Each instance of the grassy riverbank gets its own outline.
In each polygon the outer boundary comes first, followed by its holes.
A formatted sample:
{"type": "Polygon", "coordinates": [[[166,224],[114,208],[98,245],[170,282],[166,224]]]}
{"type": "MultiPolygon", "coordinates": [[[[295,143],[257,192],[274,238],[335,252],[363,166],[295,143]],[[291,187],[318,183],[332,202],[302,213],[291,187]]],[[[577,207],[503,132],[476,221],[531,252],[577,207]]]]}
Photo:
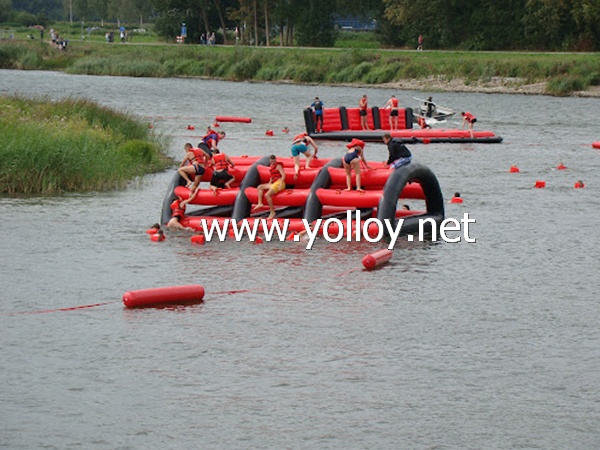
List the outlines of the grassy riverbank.
{"type": "Polygon", "coordinates": [[[33,100],[14,97],[0,97],[0,193],[37,193],[50,194],[62,192],[102,191],[125,187],[130,181],[143,174],[163,170],[173,162],[161,153],[161,146],[146,125],[141,124],[128,116],[83,100],[66,100],[55,102],[44,100],[33,100]]]}
{"type": "Polygon", "coordinates": [[[270,48],[156,44],[109,44],[94,42],[70,42],[68,52],[62,52],[38,41],[0,43],[0,68],[58,70],[76,74],[148,77],[205,77],[236,81],[248,80],[261,81],[287,81],[300,83],[353,84],[376,85],[411,82],[416,85],[431,85],[430,90],[456,90],[451,87],[458,81],[463,86],[477,90],[477,86],[493,83],[500,86],[499,92],[518,92],[522,85],[542,84],[539,93],[554,95],[566,95],[600,85],[600,53],[543,53],[432,51],[358,49],[270,48]]]}

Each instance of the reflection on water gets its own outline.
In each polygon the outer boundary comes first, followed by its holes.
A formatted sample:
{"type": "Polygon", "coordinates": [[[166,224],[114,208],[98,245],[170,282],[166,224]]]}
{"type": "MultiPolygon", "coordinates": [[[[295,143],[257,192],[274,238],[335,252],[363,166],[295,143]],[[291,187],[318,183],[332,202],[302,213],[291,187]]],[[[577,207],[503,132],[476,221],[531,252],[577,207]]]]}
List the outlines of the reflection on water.
{"type": "MultiPolygon", "coordinates": [[[[126,191],[54,197],[0,198],[1,227],[0,252],[2,350],[4,394],[0,403],[2,446],[14,449],[79,446],[87,448],[431,448],[596,448],[600,442],[596,428],[600,415],[593,393],[600,368],[599,309],[596,292],[600,239],[597,223],[600,153],[589,145],[599,139],[596,115],[579,113],[600,111],[599,100],[501,95],[435,93],[434,100],[457,109],[476,112],[478,129],[489,129],[504,137],[502,145],[412,145],[415,160],[429,166],[438,178],[447,201],[458,190],[466,203],[446,206],[447,216],[460,219],[466,211],[477,222],[470,230],[477,244],[397,242],[392,261],[376,271],[362,271],[361,257],[388,244],[317,241],[309,252],[305,242],[250,243],[230,241],[191,245],[188,232],[169,232],[166,242],[151,243],[144,230],[157,221],[171,171],[147,176],[126,191]],[[206,286],[205,302],[195,306],[125,311],[120,300],[127,290],[193,283],[206,286]],[[12,313],[60,308],[111,301],[97,308],[16,316],[12,313]],[[536,179],[546,180],[547,189],[532,189],[536,179]],[[571,188],[578,178],[586,182],[586,189],[571,188]],[[518,175],[507,172],[512,163],[522,168],[518,175]],[[553,170],[562,161],[569,170],[553,170]]],[[[75,76],[44,72],[0,71],[0,93],[90,98],[108,106],[128,111],[153,124],[155,132],[170,138],[169,153],[179,160],[184,142],[195,141],[216,115],[250,115],[252,124],[221,124],[227,135],[221,146],[228,154],[289,154],[290,136],[277,131],[288,125],[292,135],[302,130],[302,109],[316,94],[328,105],[355,105],[364,92],[374,105],[383,105],[393,91],[388,89],[234,83],[184,79],[139,79],[75,76]]],[[[318,153],[325,158],[341,155],[343,143],[322,142],[318,153]]],[[[383,145],[367,144],[368,159],[383,160],[387,154],[383,145]]],[[[406,105],[423,92],[402,91],[394,93],[406,105]]],[[[460,127],[458,119],[442,126],[460,127]]]]}

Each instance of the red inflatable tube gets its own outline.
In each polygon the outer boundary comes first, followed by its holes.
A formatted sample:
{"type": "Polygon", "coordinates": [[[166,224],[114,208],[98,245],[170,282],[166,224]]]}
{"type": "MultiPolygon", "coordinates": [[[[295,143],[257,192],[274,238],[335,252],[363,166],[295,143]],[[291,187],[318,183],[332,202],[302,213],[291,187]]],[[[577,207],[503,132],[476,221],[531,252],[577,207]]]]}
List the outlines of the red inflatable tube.
{"type": "Polygon", "coordinates": [[[248,117],[225,116],[224,116],[218,116],[214,119],[219,122],[234,122],[247,123],[251,123],[252,119],[248,117]]]}
{"type": "Polygon", "coordinates": [[[592,147],[596,149],[600,149],[600,141],[596,142],[594,142],[592,143],[592,147]]]}
{"type": "Polygon", "coordinates": [[[363,191],[346,191],[320,188],[316,190],[316,194],[320,202],[324,205],[341,206],[363,208],[372,208],[377,206],[381,197],[383,192],[381,190],[363,191]]]}
{"type": "MultiPolygon", "coordinates": [[[[229,189],[217,189],[216,194],[210,189],[200,189],[190,204],[207,205],[233,205],[239,190],[238,188],[233,188],[229,189]]],[[[178,186],[174,190],[175,195],[185,200],[185,199],[189,198],[190,193],[188,188],[182,186],[178,186]]]]}
{"type": "Polygon", "coordinates": [[[362,259],[362,264],[367,270],[371,270],[387,262],[392,258],[393,252],[387,249],[383,249],[367,255],[362,259]]]}
{"type": "MultiPolygon", "coordinates": [[[[295,172],[293,167],[284,167],[285,179],[286,185],[293,185],[296,187],[310,187],[320,170],[319,168],[301,169],[297,178],[294,178],[295,172]]],[[[261,183],[265,183],[269,182],[271,174],[270,173],[270,167],[259,165],[257,168],[261,179],[261,183]]]]}
{"type": "Polygon", "coordinates": [[[198,303],[202,301],[205,291],[203,287],[199,285],[188,285],[184,286],[176,286],[144,289],[126,292],[123,296],[123,302],[126,308],[133,308],[150,307],[173,304],[183,304],[198,303]]]}
{"type": "MultiPolygon", "coordinates": [[[[310,191],[309,189],[286,189],[274,195],[272,198],[274,205],[287,206],[304,206],[310,191]]],[[[258,201],[258,189],[253,187],[247,187],[244,192],[248,199],[252,204],[256,204],[258,201]]],[[[266,203],[266,199],[264,195],[267,191],[263,191],[263,203],[266,203]]]]}

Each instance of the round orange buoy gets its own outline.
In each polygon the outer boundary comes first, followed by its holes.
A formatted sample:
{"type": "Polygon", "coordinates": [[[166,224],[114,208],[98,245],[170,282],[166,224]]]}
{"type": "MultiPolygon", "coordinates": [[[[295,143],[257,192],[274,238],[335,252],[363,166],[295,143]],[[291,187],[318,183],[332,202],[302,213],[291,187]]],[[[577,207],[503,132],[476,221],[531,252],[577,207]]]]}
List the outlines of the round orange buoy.
{"type": "Polygon", "coordinates": [[[578,189],[579,188],[583,188],[585,187],[585,183],[584,185],[583,181],[579,180],[576,183],[575,181],[574,188],[578,189]]]}
{"type": "Polygon", "coordinates": [[[431,140],[427,138],[423,138],[425,139],[422,139],[423,144],[430,144],[431,142],[431,140]]]}
{"type": "Polygon", "coordinates": [[[150,239],[154,242],[161,242],[165,240],[166,238],[166,237],[159,229],[159,232],[150,236],[150,239]]]}
{"type": "Polygon", "coordinates": [[[188,125],[187,128],[189,130],[195,130],[195,127],[192,125],[188,125]]]}
{"type": "Polygon", "coordinates": [[[383,249],[367,255],[362,259],[362,264],[367,270],[371,270],[387,262],[392,258],[393,252],[387,249],[383,249]]]}
{"type": "Polygon", "coordinates": [[[555,168],[558,170],[563,170],[567,169],[567,168],[562,162],[555,168]]]}
{"type": "Polygon", "coordinates": [[[267,130],[265,133],[265,135],[270,136],[274,136],[274,134],[273,130],[267,130]]]}
{"type": "Polygon", "coordinates": [[[184,304],[197,303],[201,302],[204,296],[205,292],[203,287],[199,285],[188,285],[184,286],[176,286],[129,291],[124,294],[122,299],[125,307],[130,308],[151,307],[172,304],[184,304]]]}
{"type": "Polygon", "coordinates": [[[520,171],[518,167],[516,165],[512,165],[509,170],[510,173],[519,173],[520,171]]]}
{"type": "Polygon", "coordinates": [[[537,188],[545,188],[546,186],[546,181],[536,180],[534,187],[537,188]]]}
{"type": "Polygon", "coordinates": [[[195,244],[204,245],[205,243],[205,236],[203,235],[193,235],[191,238],[191,242],[195,244]]]}

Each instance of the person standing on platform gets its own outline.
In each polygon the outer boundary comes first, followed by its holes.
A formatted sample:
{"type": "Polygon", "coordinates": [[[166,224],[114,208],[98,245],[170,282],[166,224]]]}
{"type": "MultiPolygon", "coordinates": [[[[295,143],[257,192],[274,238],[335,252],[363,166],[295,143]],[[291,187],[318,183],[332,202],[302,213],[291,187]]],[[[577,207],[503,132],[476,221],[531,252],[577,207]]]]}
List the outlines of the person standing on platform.
{"type": "Polygon", "coordinates": [[[367,118],[368,108],[368,99],[366,94],[364,95],[363,95],[359,101],[359,110],[361,125],[363,130],[369,130],[367,118]]]}
{"type": "Polygon", "coordinates": [[[391,130],[398,130],[398,114],[399,112],[398,107],[399,101],[393,94],[384,107],[384,109],[391,108],[389,116],[389,124],[391,130]]]}
{"type": "Polygon", "coordinates": [[[463,121],[461,127],[462,130],[467,123],[470,134],[471,138],[475,137],[474,136],[473,127],[476,122],[477,122],[477,118],[471,113],[467,111],[468,112],[461,112],[461,116],[463,117],[463,121]]]}
{"type": "Polygon", "coordinates": [[[323,109],[324,103],[318,98],[320,97],[315,97],[314,102],[308,107],[313,109],[315,116],[315,132],[319,133],[323,132],[323,109]]]}

